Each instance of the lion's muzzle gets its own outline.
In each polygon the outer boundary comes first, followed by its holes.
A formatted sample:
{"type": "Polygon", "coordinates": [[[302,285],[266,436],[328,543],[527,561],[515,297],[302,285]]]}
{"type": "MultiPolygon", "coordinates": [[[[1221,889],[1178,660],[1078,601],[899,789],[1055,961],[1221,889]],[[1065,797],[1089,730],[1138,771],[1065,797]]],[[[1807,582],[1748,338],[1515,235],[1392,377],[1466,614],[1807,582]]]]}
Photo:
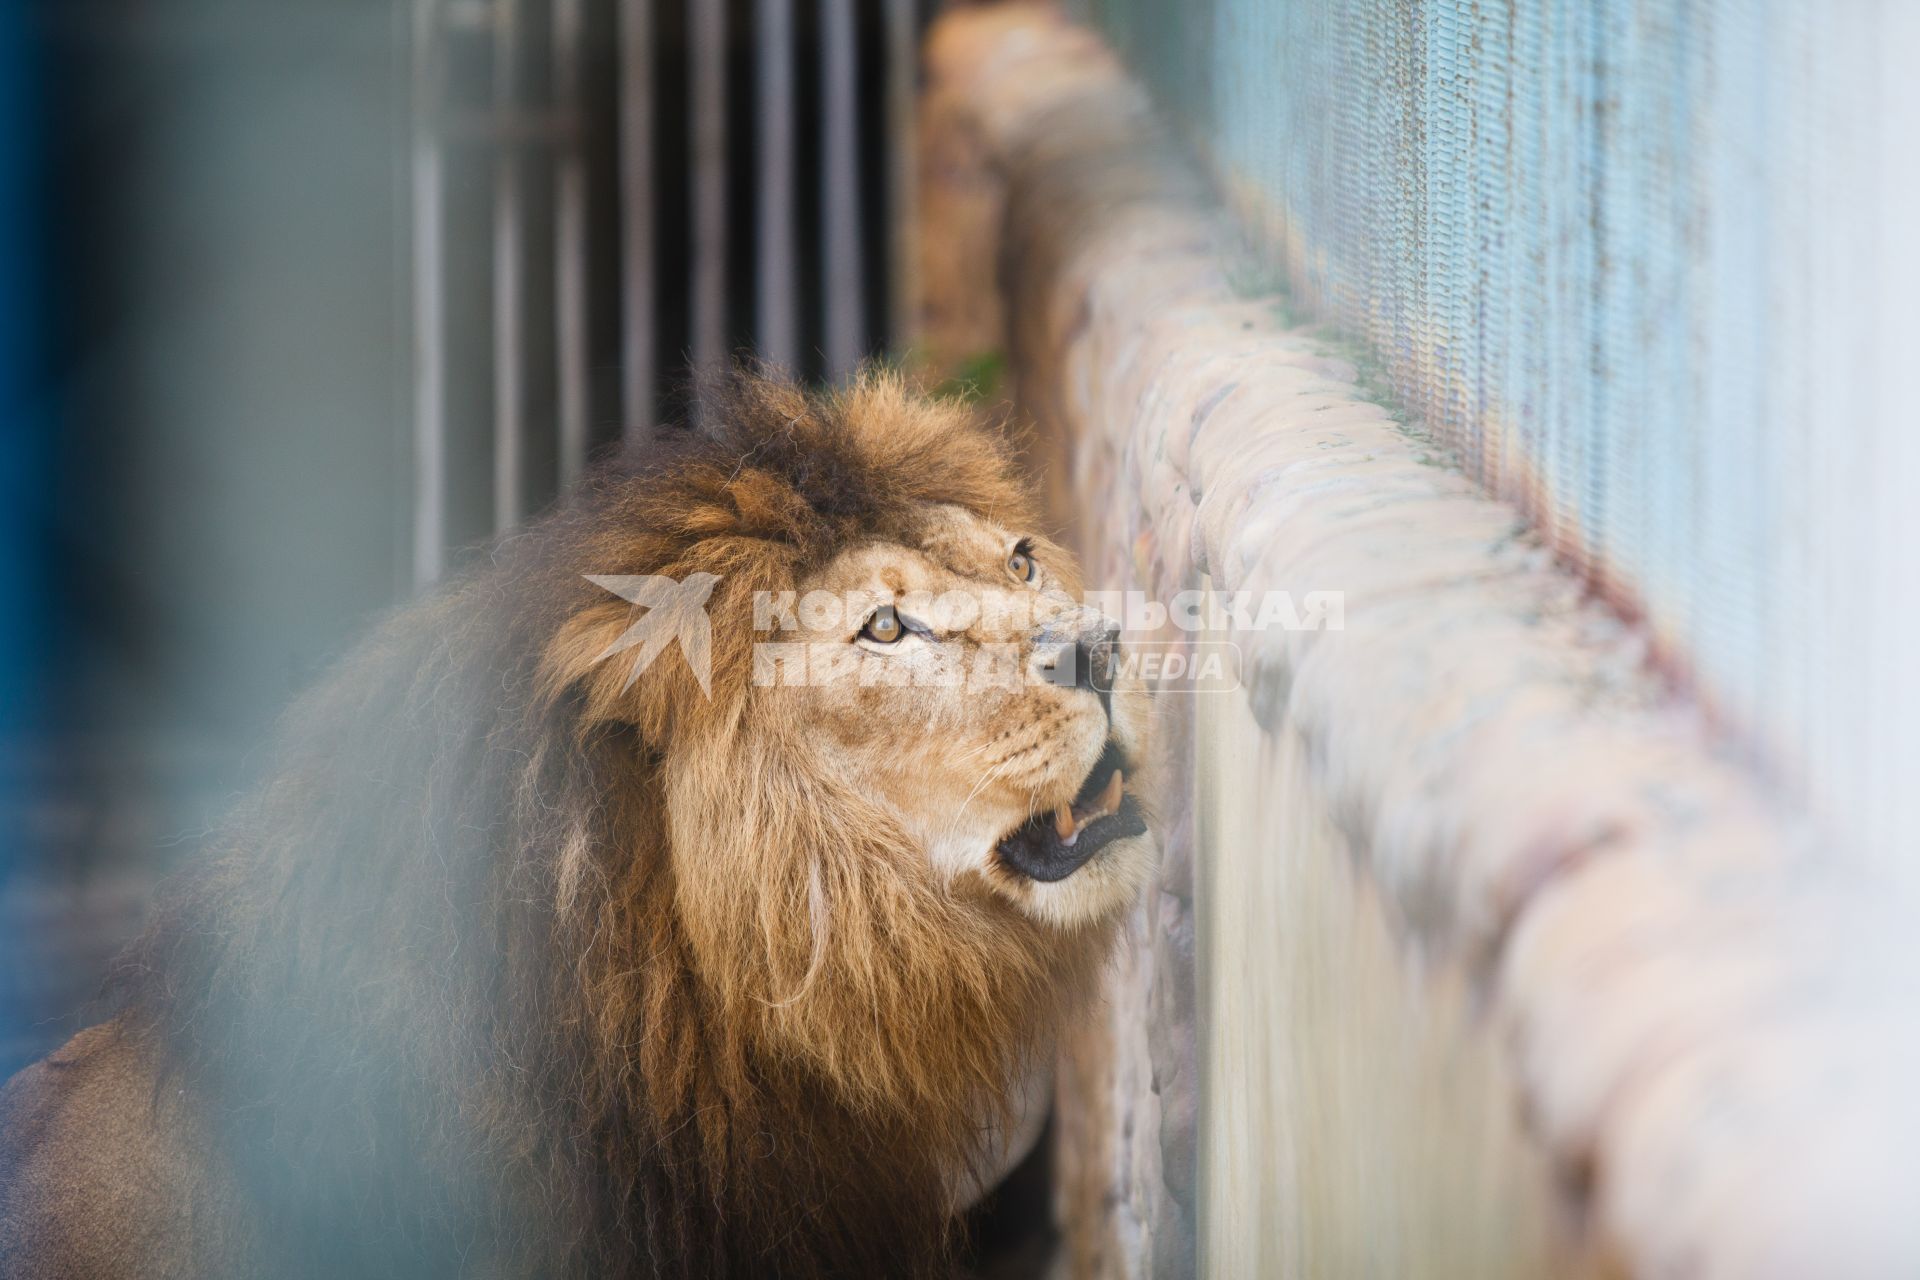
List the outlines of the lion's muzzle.
{"type": "Polygon", "coordinates": [[[1127,761],[1117,745],[1109,742],[1072,802],[1053,811],[1035,815],[999,842],[995,851],[1001,863],[1014,872],[1040,882],[1054,882],[1067,878],[1115,841],[1144,834],[1147,826],[1136,799],[1125,791],[1127,761]]]}

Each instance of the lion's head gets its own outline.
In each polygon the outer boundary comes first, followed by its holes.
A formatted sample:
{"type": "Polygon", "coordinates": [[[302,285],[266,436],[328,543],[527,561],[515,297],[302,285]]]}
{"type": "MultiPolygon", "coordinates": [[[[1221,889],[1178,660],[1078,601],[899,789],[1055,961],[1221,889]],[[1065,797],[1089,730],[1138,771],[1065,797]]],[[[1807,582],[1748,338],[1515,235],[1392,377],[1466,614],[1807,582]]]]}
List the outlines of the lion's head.
{"type": "Polygon", "coordinates": [[[1116,625],[1078,602],[1081,584],[1072,556],[1044,535],[1006,445],[962,406],[913,397],[894,379],[873,377],[836,396],[809,398],[789,386],[744,379],[706,407],[706,437],[615,497],[576,567],[595,576],[647,574],[711,582],[712,679],[702,688],[676,652],[639,667],[620,644],[635,615],[626,602],[588,586],[545,652],[544,687],[583,693],[582,725],[633,724],[657,752],[677,907],[703,972],[741,1015],[853,1088],[895,1099],[989,1090],[1028,1041],[1023,1020],[1054,1003],[1022,988],[1055,984],[1061,964],[1078,970],[1143,882],[1152,857],[1139,802],[1125,782],[1143,747],[1145,693],[1115,674],[1116,625]],[[628,503],[645,504],[645,518],[622,519],[628,503]]]}
{"type": "Polygon", "coordinates": [[[745,377],[703,407],[701,429],[603,466],[557,514],[500,547],[491,565],[389,625],[289,716],[279,770],[222,837],[228,854],[187,884],[126,970],[134,995],[205,1088],[223,1095],[261,1192],[304,1223],[335,1201],[403,1219],[428,1186],[439,1229],[546,1272],[912,1271],[938,1254],[955,1188],[973,1174],[1014,1083],[1091,984],[1121,913],[1145,879],[1153,855],[1132,777],[1144,747],[1144,694],[1115,677],[1113,624],[1081,605],[1072,557],[1045,536],[1007,446],[961,407],[918,399],[884,376],[830,396],[745,377]],[[631,644],[637,609],[593,580],[699,582],[710,633],[705,673],[673,644],[631,644]],[[386,1161],[370,1194],[366,1151],[386,1161]]]}
{"type": "MultiPolygon", "coordinates": [[[[619,643],[635,612],[617,599],[595,599],[564,626],[552,650],[553,679],[594,684],[596,715],[674,725],[674,848],[685,876],[738,864],[714,847],[737,831],[779,827],[795,818],[781,807],[854,806],[859,821],[837,836],[883,841],[913,875],[931,872],[943,893],[988,892],[1035,919],[1066,928],[1103,919],[1133,896],[1147,863],[1139,804],[1123,784],[1145,731],[1145,693],[1117,672],[1118,625],[1078,601],[1082,586],[1072,556],[1043,534],[1000,448],[957,407],[914,400],[888,381],[873,380],[838,399],[810,405],[789,389],[750,384],[728,424],[749,424],[719,461],[690,473],[713,487],[684,518],[700,532],[664,567],[717,586],[708,609],[724,655],[717,693],[695,691],[679,669],[645,688],[655,648],[634,656],[619,643]],[[741,785],[743,771],[770,784],[771,796],[741,785]],[[881,491],[861,498],[839,488],[865,484],[881,491]],[[777,437],[755,443],[750,433],[770,425],[777,437]]],[[[655,561],[649,541],[622,549],[616,527],[602,555],[620,574],[655,561]]]]}

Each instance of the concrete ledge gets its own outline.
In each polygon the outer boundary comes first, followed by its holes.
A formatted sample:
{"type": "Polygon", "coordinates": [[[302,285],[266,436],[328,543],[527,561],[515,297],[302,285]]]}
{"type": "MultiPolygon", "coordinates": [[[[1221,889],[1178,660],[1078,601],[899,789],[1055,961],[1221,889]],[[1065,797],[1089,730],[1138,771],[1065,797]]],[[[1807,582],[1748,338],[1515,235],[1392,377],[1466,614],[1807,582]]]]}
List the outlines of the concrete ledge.
{"type": "Polygon", "coordinates": [[[1780,809],[1647,663],[1641,636],[1592,600],[1506,506],[1491,500],[1365,394],[1351,365],[1284,319],[1282,299],[1251,290],[1234,233],[1160,132],[1146,100],[1100,43],[1045,8],[1013,5],[955,11],[932,34],[925,111],[926,335],[937,359],[1004,341],[1057,505],[1075,516],[1093,580],[1177,590],[1204,574],[1221,590],[1344,592],[1344,631],[1262,633],[1252,641],[1246,699],[1263,733],[1300,737],[1317,791],[1371,880],[1408,964],[1456,968],[1476,995],[1477,1017],[1510,1055],[1518,1109],[1560,1172],[1571,1207],[1634,1273],[1658,1276],[1876,1276],[1920,1273],[1919,987],[1914,945],[1876,886],[1780,809]]]}

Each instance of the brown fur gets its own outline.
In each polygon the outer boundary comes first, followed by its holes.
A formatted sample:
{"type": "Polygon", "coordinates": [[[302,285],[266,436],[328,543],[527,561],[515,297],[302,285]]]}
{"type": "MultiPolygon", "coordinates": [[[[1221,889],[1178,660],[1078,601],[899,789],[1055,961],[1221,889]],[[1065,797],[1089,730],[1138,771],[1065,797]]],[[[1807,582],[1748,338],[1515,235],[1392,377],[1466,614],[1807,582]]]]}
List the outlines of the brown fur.
{"type": "Polygon", "coordinates": [[[813,763],[812,726],[749,682],[752,593],[792,588],[867,542],[922,546],[943,503],[1014,529],[1032,523],[1029,500],[1001,443],[953,408],[917,401],[879,377],[835,399],[745,378],[704,416],[711,428],[598,470],[561,511],[499,547],[492,563],[388,623],[287,716],[273,778],[239,808],[208,857],[174,886],[116,978],[122,1012],[0,1093],[0,1272],[10,1276],[237,1274],[669,1276],[926,1274],[945,1265],[954,1194],[1050,1028],[1088,993],[1116,911],[1061,925],[1016,910],[980,876],[940,877],[891,804],[813,763]],[[712,698],[671,650],[629,686],[627,663],[595,659],[629,622],[629,606],[581,578],[584,574],[714,574],[712,698]]]}

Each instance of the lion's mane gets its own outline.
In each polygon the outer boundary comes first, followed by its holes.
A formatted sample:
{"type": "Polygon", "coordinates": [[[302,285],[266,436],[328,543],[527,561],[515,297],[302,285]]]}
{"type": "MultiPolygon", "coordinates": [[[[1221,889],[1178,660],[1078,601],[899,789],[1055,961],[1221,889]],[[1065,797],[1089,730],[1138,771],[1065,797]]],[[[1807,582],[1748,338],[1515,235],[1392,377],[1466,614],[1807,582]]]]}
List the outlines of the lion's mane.
{"type": "Polygon", "coordinates": [[[205,1100],[277,1269],[405,1275],[903,1275],[937,1270],[950,1243],[950,1190],[1046,1029],[1087,989],[1107,939],[1100,928],[1065,934],[939,885],[892,817],[830,779],[808,776],[782,744],[807,729],[750,710],[751,604],[859,539],[910,539],[924,503],[956,503],[1003,521],[1031,517],[1006,446],[959,409],[917,400],[884,377],[824,399],[744,377],[702,411],[704,426],[605,463],[557,512],[499,546],[487,564],[389,621],[287,714],[268,779],[238,810],[118,969],[126,1031],[164,1047],[166,1078],[205,1100]],[[629,606],[582,578],[584,574],[715,574],[711,698],[671,650],[628,687],[629,663],[595,660],[629,622],[629,606]]]}

